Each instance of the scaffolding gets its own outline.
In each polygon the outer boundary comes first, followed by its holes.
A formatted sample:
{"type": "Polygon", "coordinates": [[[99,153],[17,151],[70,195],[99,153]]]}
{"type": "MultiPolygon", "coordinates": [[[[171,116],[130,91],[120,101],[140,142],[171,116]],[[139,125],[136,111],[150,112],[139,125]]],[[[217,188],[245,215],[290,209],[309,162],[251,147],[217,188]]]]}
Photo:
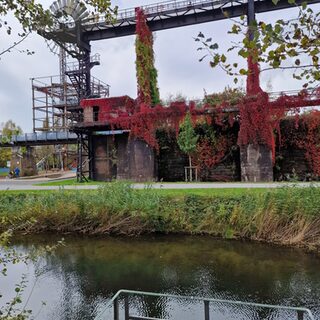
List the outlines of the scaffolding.
{"type": "Polygon", "coordinates": [[[33,131],[36,132],[61,131],[68,131],[73,121],[72,113],[79,109],[79,105],[77,92],[72,84],[68,83],[60,84],[60,75],[54,76],[35,78],[31,79],[32,85],[32,97],[33,119],[33,131]]]}
{"type": "MultiPolygon", "coordinates": [[[[79,62],[66,63],[65,74],[68,77],[62,77],[62,75],[34,78],[31,79],[32,85],[33,132],[64,131],[68,131],[77,121],[81,112],[80,105],[80,100],[87,97],[88,92],[91,97],[108,97],[110,86],[97,78],[91,76],[90,86],[89,90],[85,91],[85,86],[83,78],[83,73],[79,67],[79,62]]],[[[91,57],[90,67],[100,64],[99,55],[91,57]]]]}

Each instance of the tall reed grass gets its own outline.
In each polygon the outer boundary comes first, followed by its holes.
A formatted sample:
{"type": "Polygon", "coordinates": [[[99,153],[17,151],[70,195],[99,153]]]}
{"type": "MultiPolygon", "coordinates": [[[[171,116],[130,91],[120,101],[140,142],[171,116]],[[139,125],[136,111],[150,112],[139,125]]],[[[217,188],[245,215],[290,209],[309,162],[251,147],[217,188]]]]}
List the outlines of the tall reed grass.
{"type": "Polygon", "coordinates": [[[305,188],[291,187],[286,187],[259,193],[248,193],[244,195],[230,195],[215,197],[190,195],[175,197],[165,196],[151,188],[147,188],[142,191],[133,189],[129,183],[114,183],[92,191],[73,191],[61,190],[56,192],[29,194],[24,193],[18,194],[0,193],[0,230],[14,229],[28,233],[50,232],[91,234],[138,235],[144,233],[165,233],[206,234],[231,239],[248,239],[286,245],[303,246],[316,251],[320,251],[320,188],[312,187],[305,188]]]}

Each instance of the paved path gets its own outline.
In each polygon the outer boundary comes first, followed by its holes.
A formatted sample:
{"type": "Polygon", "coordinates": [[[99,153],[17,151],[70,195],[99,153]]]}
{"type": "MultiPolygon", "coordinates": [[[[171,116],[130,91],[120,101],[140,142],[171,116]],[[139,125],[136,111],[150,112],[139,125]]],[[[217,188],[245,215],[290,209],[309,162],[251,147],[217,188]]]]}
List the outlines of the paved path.
{"type": "MultiPolygon", "coordinates": [[[[205,189],[236,188],[276,188],[290,185],[291,186],[296,185],[299,187],[306,187],[310,186],[310,183],[300,183],[296,184],[290,183],[244,183],[237,182],[233,183],[157,183],[149,185],[156,189],[205,189]]],[[[34,185],[42,182],[46,182],[49,180],[44,178],[45,179],[27,180],[0,180],[0,190],[58,190],[62,188],[69,190],[88,190],[97,189],[100,185],[79,185],[59,187],[60,186],[37,186],[34,185]]],[[[134,184],[134,187],[138,189],[142,189],[147,186],[143,184],[134,184]]],[[[320,183],[313,183],[314,186],[320,187],[320,183]]]]}

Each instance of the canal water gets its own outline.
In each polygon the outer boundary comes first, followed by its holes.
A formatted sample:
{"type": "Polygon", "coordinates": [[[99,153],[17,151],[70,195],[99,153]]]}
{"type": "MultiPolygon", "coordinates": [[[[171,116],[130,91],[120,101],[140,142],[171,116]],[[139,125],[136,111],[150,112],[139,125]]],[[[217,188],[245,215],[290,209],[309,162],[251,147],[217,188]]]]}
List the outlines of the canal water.
{"type": "MultiPolygon", "coordinates": [[[[108,319],[109,310],[103,311],[110,298],[120,289],[125,289],[234,300],[291,306],[303,306],[311,309],[316,318],[320,320],[320,259],[297,249],[281,248],[262,244],[234,241],[224,241],[206,237],[156,236],[158,237],[119,238],[65,237],[65,246],[59,248],[54,255],[49,255],[30,265],[18,264],[10,267],[8,277],[0,277],[0,288],[4,295],[0,300],[1,305],[14,295],[14,284],[18,282],[22,274],[27,274],[28,284],[23,301],[27,303],[39,320],[59,320],[72,319],[77,320],[108,319]],[[42,301],[47,304],[42,307],[42,301]]],[[[176,319],[203,319],[202,309],[198,306],[160,299],[144,303],[141,312],[146,315],[168,317],[174,315],[176,319]]],[[[27,252],[40,245],[53,245],[60,238],[42,235],[15,239],[12,245],[19,251],[27,252]]],[[[264,315],[250,316],[236,306],[222,312],[216,319],[279,319],[276,315],[264,315]]]]}

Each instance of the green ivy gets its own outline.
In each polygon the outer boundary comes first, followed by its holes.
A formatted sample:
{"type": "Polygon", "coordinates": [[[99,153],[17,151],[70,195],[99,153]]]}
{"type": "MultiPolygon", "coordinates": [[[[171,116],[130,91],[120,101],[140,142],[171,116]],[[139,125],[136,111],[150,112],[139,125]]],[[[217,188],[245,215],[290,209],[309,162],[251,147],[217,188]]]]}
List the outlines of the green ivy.
{"type": "Polygon", "coordinates": [[[138,98],[140,103],[144,103],[148,105],[156,105],[160,103],[160,98],[158,84],[157,80],[158,74],[154,64],[153,37],[152,33],[147,25],[143,10],[138,8],[137,13],[137,27],[136,34],[137,32],[136,45],[136,68],[138,87],[138,98]]]}

